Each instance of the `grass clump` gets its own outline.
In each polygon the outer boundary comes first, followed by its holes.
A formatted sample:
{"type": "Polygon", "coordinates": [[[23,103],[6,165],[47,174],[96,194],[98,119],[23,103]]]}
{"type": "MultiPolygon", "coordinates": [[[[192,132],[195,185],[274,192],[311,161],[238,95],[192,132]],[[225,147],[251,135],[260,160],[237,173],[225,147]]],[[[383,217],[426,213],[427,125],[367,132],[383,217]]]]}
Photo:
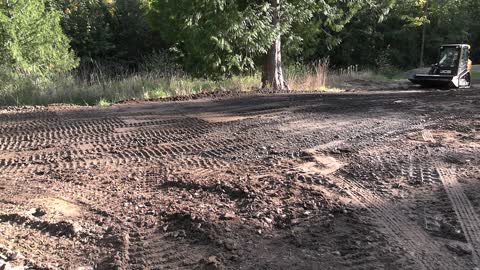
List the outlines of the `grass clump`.
{"type": "Polygon", "coordinates": [[[97,106],[102,107],[107,107],[112,105],[113,104],[108,101],[104,99],[101,99],[97,104],[97,106]]]}
{"type": "Polygon", "coordinates": [[[308,66],[298,64],[287,67],[285,72],[287,76],[285,76],[290,88],[293,90],[308,91],[326,91],[330,88],[327,85],[327,81],[329,70],[329,59],[323,59],[313,64],[308,66]]]}

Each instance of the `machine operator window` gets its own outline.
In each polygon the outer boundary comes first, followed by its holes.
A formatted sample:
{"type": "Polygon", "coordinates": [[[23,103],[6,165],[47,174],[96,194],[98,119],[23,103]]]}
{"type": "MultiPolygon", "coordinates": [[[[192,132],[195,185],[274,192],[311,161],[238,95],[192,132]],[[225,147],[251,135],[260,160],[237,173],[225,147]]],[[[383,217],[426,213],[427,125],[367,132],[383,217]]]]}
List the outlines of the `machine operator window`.
{"type": "Polygon", "coordinates": [[[447,48],[444,48],[441,50],[440,59],[439,63],[440,67],[454,67],[457,62],[459,57],[459,53],[458,49],[453,47],[451,48],[447,48]]]}
{"type": "Polygon", "coordinates": [[[462,51],[462,55],[460,61],[460,67],[462,70],[467,69],[468,65],[468,60],[469,52],[468,48],[463,48],[462,51]]]}

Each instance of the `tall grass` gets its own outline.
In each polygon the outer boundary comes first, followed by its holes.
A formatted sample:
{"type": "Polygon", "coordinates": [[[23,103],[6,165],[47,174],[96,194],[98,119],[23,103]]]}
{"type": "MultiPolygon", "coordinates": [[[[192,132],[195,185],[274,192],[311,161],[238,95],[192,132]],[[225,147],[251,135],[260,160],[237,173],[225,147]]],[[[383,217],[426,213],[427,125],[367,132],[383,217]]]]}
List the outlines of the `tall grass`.
{"type": "Polygon", "coordinates": [[[72,74],[61,74],[48,79],[41,79],[23,74],[18,74],[10,78],[9,82],[5,83],[0,91],[0,104],[7,105],[42,105],[54,103],[63,103],[85,105],[94,105],[101,101],[112,103],[128,99],[147,99],[189,95],[203,92],[223,90],[228,91],[243,91],[259,85],[260,79],[255,76],[240,76],[217,81],[202,79],[196,79],[185,76],[176,76],[168,77],[158,76],[154,73],[136,73],[124,77],[106,78],[90,81],[77,80],[72,74]]]}
{"type": "Polygon", "coordinates": [[[292,90],[313,91],[323,90],[327,88],[327,81],[329,74],[329,59],[323,59],[318,61],[312,65],[294,65],[286,68],[286,79],[289,85],[292,90]]]}
{"type": "MultiPolygon", "coordinates": [[[[202,92],[215,91],[246,91],[260,87],[261,75],[238,76],[221,80],[214,80],[193,78],[183,73],[178,65],[163,53],[157,53],[145,59],[137,70],[133,71],[115,65],[101,64],[93,62],[85,68],[69,73],[58,74],[52,77],[45,78],[18,71],[10,70],[0,67],[0,105],[43,105],[55,103],[63,103],[85,105],[96,105],[105,106],[122,100],[135,99],[151,99],[190,95],[202,92]]],[[[342,88],[350,81],[357,79],[372,80],[381,80],[385,78],[369,71],[360,71],[358,66],[351,66],[345,69],[333,70],[329,68],[329,59],[323,59],[311,65],[294,65],[285,68],[285,76],[292,90],[311,91],[323,91],[342,88]]]]}
{"type": "Polygon", "coordinates": [[[345,88],[349,82],[356,80],[380,81],[389,80],[387,76],[368,70],[361,70],[358,65],[352,65],[345,68],[336,69],[332,69],[328,58],[326,58],[309,65],[294,65],[286,68],[286,77],[290,87],[292,90],[307,91],[325,91],[345,88]]]}

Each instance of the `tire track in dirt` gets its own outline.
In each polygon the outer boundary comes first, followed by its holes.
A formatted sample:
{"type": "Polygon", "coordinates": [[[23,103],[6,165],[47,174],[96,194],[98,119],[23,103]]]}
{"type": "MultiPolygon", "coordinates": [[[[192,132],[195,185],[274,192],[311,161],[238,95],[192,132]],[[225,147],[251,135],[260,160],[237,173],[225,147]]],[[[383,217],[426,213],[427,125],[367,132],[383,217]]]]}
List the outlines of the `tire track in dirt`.
{"type": "Polygon", "coordinates": [[[480,220],[467,196],[466,196],[464,191],[457,179],[452,169],[448,168],[443,164],[437,163],[436,166],[445,189],[451,202],[466,238],[473,250],[473,260],[476,265],[480,265],[480,220]]]}
{"type": "Polygon", "coordinates": [[[152,231],[150,232],[141,232],[143,233],[134,232],[129,234],[128,258],[128,264],[126,268],[134,270],[139,269],[193,269],[200,264],[201,259],[208,257],[207,250],[201,245],[192,245],[183,241],[178,239],[174,241],[164,236],[162,232],[156,231],[152,231]]]}
{"type": "MultiPolygon", "coordinates": [[[[434,161],[435,166],[445,189],[461,226],[465,237],[472,248],[472,252],[473,262],[478,266],[480,266],[480,219],[477,214],[470,201],[466,195],[461,185],[458,181],[454,172],[449,166],[438,161],[434,161]]],[[[421,131],[423,139],[428,142],[435,143],[436,141],[430,130],[421,131]]]]}
{"type": "MultiPolygon", "coordinates": [[[[33,163],[39,166],[33,166],[37,172],[39,167],[58,169],[71,168],[83,168],[91,164],[95,166],[126,164],[130,162],[150,161],[167,158],[171,159],[181,154],[190,154],[203,153],[207,157],[220,158],[230,153],[247,150],[253,147],[249,140],[239,139],[210,140],[207,135],[212,133],[219,124],[214,125],[199,119],[189,119],[181,118],[178,124],[173,120],[152,121],[132,124],[129,126],[139,126],[157,129],[142,129],[137,132],[115,133],[111,126],[98,131],[98,135],[86,137],[78,136],[70,136],[70,141],[67,134],[67,140],[59,134],[47,137],[51,139],[59,138],[65,144],[77,143],[69,150],[59,150],[45,153],[36,151],[29,155],[10,157],[0,159],[0,172],[14,172],[18,171],[33,172],[27,169],[33,163]],[[83,150],[83,145],[90,149],[83,150]],[[163,123],[167,126],[157,126],[163,123]],[[150,127],[152,123],[156,125],[150,127]]],[[[1,147],[13,150],[8,143],[0,146],[1,147]]],[[[15,143],[15,149],[22,148],[22,144],[15,143]]],[[[38,137],[33,137],[36,144],[45,142],[39,142],[38,137]]],[[[81,133],[88,130],[83,129],[79,131],[81,133]]],[[[22,138],[22,134],[16,138],[22,138]]]]}
{"type": "Polygon", "coordinates": [[[410,153],[408,156],[406,163],[400,165],[401,173],[411,184],[420,184],[437,182],[441,182],[439,175],[434,165],[430,162],[416,158],[410,153]]]}
{"type": "Polygon", "coordinates": [[[103,119],[78,122],[64,123],[60,126],[50,125],[39,130],[34,130],[22,131],[11,134],[0,133],[0,150],[15,150],[13,151],[25,150],[25,147],[34,149],[48,145],[53,145],[58,143],[67,145],[76,144],[114,144],[120,141],[124,142],[144,139],[147,140],[152,138],[166,142],[172,140],[182,140],[184,136],[188,134],[198,136],[217,126],[215,126],[202,120],[189,119],[187,120],[182,118],[176,123],[171,120],[152,121],[127,124],[118,119],[109,121],[103,119]],[[121,132],[122,128],[128,132],[121,132]],[[133,131],[128,131],[128,129],[136,129],[133,131]]]}
{"type": "Polygon", "coordinates": [[[454,258],[446,257],[441,245],[432,240],[430,235],[413,222],[401,214],[401,210],[393,203],[371,191],[358,182],[345,179],[338,176],[331,176],[329,177],[339,184],[342,189],[359,204],[369,210],[377,221],[385,231],[387,236],[396,242],[398,246],[403,247],[413,261],[418,265],[413,269],[459,269],[458,265],[454,263],[454,258]]]}

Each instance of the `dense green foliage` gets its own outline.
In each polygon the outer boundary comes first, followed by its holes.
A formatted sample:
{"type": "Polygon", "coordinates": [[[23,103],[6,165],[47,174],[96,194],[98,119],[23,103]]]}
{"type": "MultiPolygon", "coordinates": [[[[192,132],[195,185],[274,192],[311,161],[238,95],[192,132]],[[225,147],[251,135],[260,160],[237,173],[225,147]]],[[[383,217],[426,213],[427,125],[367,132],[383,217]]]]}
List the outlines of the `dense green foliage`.
{"type": "Polygon", "coordinates": [[[74,68],[77,63],[73,51],[70,50],[69,41],[67,37],[63,32],[60,26],[60,19],[61,15],[59,12],[46,8],[45,1],[41,0],[31,1],[33,0],[3,0],[0,4],[0,64],[5,69],[17,70],[25,73],[41,75],[48,75],[52,73],[65,71],[74,68]]]}
{"type": "Polygon", "coordinates": [[[218,75],[229,75],[242,71],[255,69],[253,58],[261,54],[265,54],[274,39],[274,30],[270,24],[271,17],[269,13],[269,6],[264,4],[250,4],[240,1],[222,1],[182,0],[176,1],[159,0],[153,1],[150,19],[156,30],[161,33],[162,38],[170,44],[170,48],[181,62],[185,70],[199,76],[218,75]]]}

